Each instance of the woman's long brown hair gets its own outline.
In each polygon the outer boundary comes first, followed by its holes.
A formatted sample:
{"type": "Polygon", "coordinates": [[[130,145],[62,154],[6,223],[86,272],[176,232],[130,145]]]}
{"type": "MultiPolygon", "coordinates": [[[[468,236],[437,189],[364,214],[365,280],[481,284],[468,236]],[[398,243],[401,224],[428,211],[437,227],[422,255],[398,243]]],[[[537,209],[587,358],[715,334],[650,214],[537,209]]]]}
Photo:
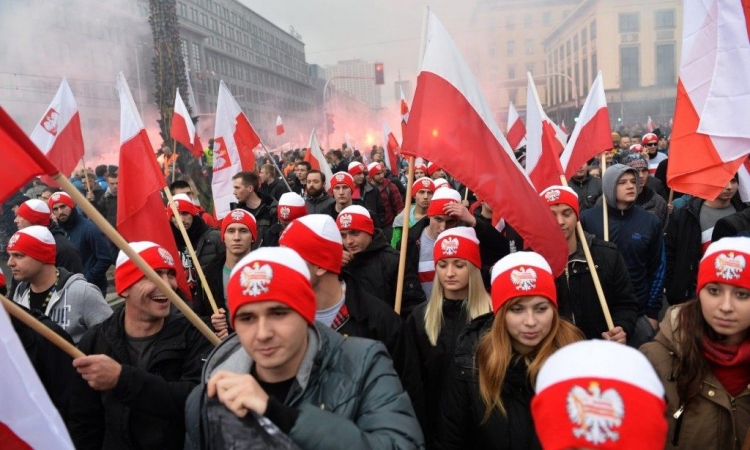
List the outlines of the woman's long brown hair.
{"type": "Polygon", "coordinates": [[[681,402],[684,406],[693,398],[700,393],[702,383],[710,371],[709,365],[703,352],[703,342],[706,337],[717,342],[721,341],[719,335],[712,329],[703,316],[700,301],[696,299],[685,303],[679,310],[677,326],[675,332],[675,338],[679,357],[677,362],[676,373],[676,387],[681,402]]]}
{"type": "MultiPolygon", "coordinates": [[[[486,408],[482,424],[488,420],[493,410],[498,409],[503,416],[507,414],[501,398],[502,388],[507,370],[511,362],[513,351],[511,338],[507,331],[505,317],[511,307],[529,297],[519,297],[505,303],[498,311],[490,331],[480,338],[476,351],[476,363],[479,375],[479,391],[486,408]]],[[[557,309],[551,305],[553,312],[553,321],[549,333],[539,344],[533,353],[526,356],[528,364],[528,375],[533,386],[539,371],[544,362],[557,350],[562,347],[585,339],[583,333],[575,326],[564,320],[560,319],[557,309]]]]}

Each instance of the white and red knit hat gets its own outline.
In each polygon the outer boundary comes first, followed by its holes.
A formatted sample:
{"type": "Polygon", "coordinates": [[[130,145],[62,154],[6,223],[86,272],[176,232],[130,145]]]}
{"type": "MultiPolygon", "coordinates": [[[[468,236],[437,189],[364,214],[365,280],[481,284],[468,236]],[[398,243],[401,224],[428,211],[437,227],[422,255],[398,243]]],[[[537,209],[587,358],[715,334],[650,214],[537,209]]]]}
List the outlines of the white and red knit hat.
{"type": "Polygon", "coordinates": [[[580,208],[577,193],[569,187],[557,185],[553,185],[545,189],[538,195],[550,206],[561,204],[565,204],[573,209],[577,218],[580,213],[580,208]]]}
{"type": "Polygon", "coordinates": [[[654,143],[658,143],[658,137],[656,134],[652,133],[647,133],[642,137],[641,144],[645,146],[647,144],[654,143]]]}
{"type": "Polygon", "coordinates": [[[354,192],[354,181],[352,175],[346,172],[338,172],[333,174],[330,185],[332,190],[336,185],[345,185],[349,187],[354,192]]]}
{"type": "Polygon", "coordinates": [[[461,196],[456,190],[448,188],[436,189],[427,211],[427,215],[430,217],[440,215],[445,215],[444,206],[450,203],[461,203],[461,196]]]}
{"type": "Polygon", "coordinates": [[[453,258],[465,259],[478,268],[481,268],[481,261],[479,245],[479,241],[473,228],[462,226],[445,230],[439,234],[435,242],[433,253],[433,258],[435,263],[442,259],[453,258]]]}
{"type": "Polygon", "coordinates": [[[257,223],[255,217],[248,211],[241,209],[233,209],[223,219],[221,223],[221,240],[224,241],[224,235],[230,224],[237,223],[243,224],[248,227],[252,236],[254,241],[258,241],[257,230],[257,223]]]}
{"type": "Polygon", "coordinates": [[[541,444],[545,450],[560,450],[573,448],[621,449],[655,450],[664,448],[667,433],[665,393],[662,383],[646,357],[635,349],[611,341],[589,340],[568,345],[557,351],[546,360],[537,377],[534,396],[531,407],[535,428],[541,444]]]}
{"type": "Polygon", "coordinates": [[[51,211],[53,209],[54,205],[58,203],[62,203],[70,207],[71,209],[75,207],[74,202],[72,198],[68,193],[60,191],[61,192],[56,192],[51,195],[48,201],[48,205],[51,211]]]}
{"type": "Polygon", "coordinates": [[[436,164],[432,162],[429,162],[427,165],[427,172],[428,176],[431,176],[437,171],[442,169],[436,164]]]}
{"type": "Polygon", "coordinates": [[[534,252],[521,251],[509,254],[498,261],[493,267],[491,273],[491,293],[493,309],[495,313],[508,301],[515,298],[524,296],[541,296],[547,298],[553,305],[557,306],[556,286],[549,264],[542,256],[534,252]]]}
{"type": "Polygon", "coordinates": [[[352,205],[343,209],[338,215],[336,223],[340,231],[355,230],[359,230],[371,235],[374,233],[374,224],[367,209],[359,205],[352,205]]]}
{"type": "MultiPolygon", "coordinates": [[[[140,255],[151,268],[155,270],[166,269],[176,269],[175,262],[173,255],[167,250],[155,243],[147,241],[130,242],[131,248],[140,255]]],[[[118,295],[122,295],[122,293],[145,276],[132,260],[121,250],[118,254],[114,274],[116,291],[118,295]]]]}
{"type": "MultiPolygon", "coordinates": [[[[200,212],[193,202],[187,194],[181,193],[173,196],[173,200],[176,206],[179,213],[188,213],[191,215],[196,215],[200,212]]],[[[173,211],[170,205],[167,208],[167,213],[170,218],[173,216],[173,211]]]]}
{"type": "Polygon", "coordinates": [[[427,172],[428,167],[424,162],[423,158],[418,158],[415,162],[414,169],[415,171],[420,170],[426,174],[427,172]]]}
{"type": "Polygon", "coordinates": [[[629,149],[630,150],[637,153],[642,153],[643,151],[643,147],[641,144],[637,144],[637,143],[630,146],[629,149]]]}
{"type": "Polygon", "coordinates": [[[446,179],[442,178],[438,178],[432,181],[436,190],[443,188],[451,188],[450,184],[446,179]]]}
{"type": "Polygon", "coordinates": [[[307,215],[308,211],[304,199],[299,194],[292,192],[287,192],[282,194],[278,202],[277,209],[277,217],[279,221],[288,222],[307,215]]]}
{"type": "Polygon", "coordinates": [[[412,188],[412,192],[414,196],[420,190],[424,190],[426,189],[434,193],[435,191],[435,185],[432,179],[425,177],[421,177],[414,182],[412,188]]]}
{"type": "Polygon", "coordinates": [[[17,210],[16,215],[24,219],[33,225],[39,225],[47,227],[50,225],[51,217],[50,219],[51,212],[50,208],[44,201],[37,199],[30,199],[21,204],[17,210]]]}
{"type": "Polygon", "coordinates": [[[55,264],[56,258],[56,243],[53,236],[47,227],[38,225],[32,225],[16,232],[11,237],[8,242],[7,247],[7,252],[18,252],[26,255],[43,263],[50,264],[55,264]]]}
{"type": "Polygon", "coordinates": [[[750,289],[750,270],[747,266],[750,261],[750,237],[726,237],[710,244],[700,262],[697,281],[697,293],[708,283],[721,283],[743,288],[750,289]]]}
{"type": "Polygon", "coordinates": [[[371,178],[378,174],[379,173],[383,172],[384,170],[379,162],[372,162],[367,166],[368,176],[371,178]]]}
{"type": "Polygon", "coordinates": [[[356,161],[354,161],[348,164],[348,173],[353,176],[364,173],[367,173],[367,169],[365,165],[363,163],[356,161]]]}
{"type": "Polygon", "coordinates": [[[290,223],[279,238],[279,245],[293,249],[306,261],[333,273],[340,274],[343,258],[343,245],[340,232],[335,222],[330,216],[323,214],[311,214],[295,220],[290,223]]]}
{"type": "Polygon", "coordinates": [[[230,315],[230,322],[233,328],[236,314],[240,307],[249,303],[272,301],[283,303],[299,313],[311,326],[314,322],[316,307],[316,298],[310,282],[310,273],[305,262],[299,254],[290,248],[277,248],[265,247],[251,252],[240,260],[232,270],[227,287],[227,302],[230,315]]]}

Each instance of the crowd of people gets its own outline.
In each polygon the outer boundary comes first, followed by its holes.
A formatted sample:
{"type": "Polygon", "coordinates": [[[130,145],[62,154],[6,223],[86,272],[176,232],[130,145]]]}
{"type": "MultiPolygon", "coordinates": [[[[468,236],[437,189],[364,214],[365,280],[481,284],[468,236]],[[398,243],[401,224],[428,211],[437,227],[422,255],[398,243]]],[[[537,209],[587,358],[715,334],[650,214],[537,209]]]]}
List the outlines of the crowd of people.
{"type": "MultiPolygon", "coordinates": [[[[305,160],[305,149],[258,161],[256,172],[238,172],[232,180],[235,199],[228,214],[219,220],[210,213],[211,146],[201,164],[207,169],[187,175],[178,155],[167,148],[160,160],[178,214],[165,207],[179,256],[151,241],[131,242],[131,246],[210,328],[221,343],[215,348],[121,250],[114,246],[66,194],[35,181],[3,206],[13,220],[6,249],[12,280],[0,290],[86,354],[74,360],[18,321],[13,323],[42,382],[78,449],[188,448],[379,448],[476,449],[663,448],[737,449],[750,444],[750,219],[734,177],[716,200],[703,200],[667,189],[668,137],[658,132],[636,136],[612,133],[613,148],[581,167],[565,186],[552,186],[540,192],[568,245],[568,261],[563,274],[554,275],[549,263],[482,199],[435,163],[416,160],[410,198],[406,199],[407,165],[402,158],[392,173],[380,147],[362,153],[346,147],[327,153],[332,179],[305,160]],[[179,291],[177,274],[185,272],[188,293],[179,291]],[[106,302],[108,289],[122,302],[106,302]]],[[[117,222],[118,171],[116,166],[101,166],[72,180],[110,223],[117,222]]]]}

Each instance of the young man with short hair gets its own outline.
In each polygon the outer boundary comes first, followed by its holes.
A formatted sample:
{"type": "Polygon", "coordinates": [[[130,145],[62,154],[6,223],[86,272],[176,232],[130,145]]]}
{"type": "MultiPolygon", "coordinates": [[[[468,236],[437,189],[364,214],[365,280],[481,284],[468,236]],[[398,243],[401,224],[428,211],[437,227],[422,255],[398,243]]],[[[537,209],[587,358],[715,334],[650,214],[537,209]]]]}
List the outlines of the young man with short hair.
{"type": "MultiPolygon", "coordinates": [[[[408,222],[409,228],[413,227],[420,220],[427,215],[427,210],[435,191],[435,186],[432,180],[426,177],[422,177],[415,180],[412,187],[412,193],[414,201],[410,208],[408,222]]],[[[396,250],[401,251],[396,245],[401,239],[403,232],[405,211],[403,210],[394,218],[393,229],[393,235],[391,240],[391,244],[396,250]]]]}
{"type": "MultiPolygon", "coordinates": [[[[256,173],[244,171],[238,173],[232,177],[234,195],[238,201],[229,205],[231,209],[241,208],[249,212],[255,217],[258,229],[258,236],[263,236],[268,228],[272,226],[276,221],[276,213],[277,201],[271,197],[264,195],[260,192],[260,179],[256,173]]],[[[258,241],[256,238],[256,243],[254,248],[257,248],[258,241]]]]}

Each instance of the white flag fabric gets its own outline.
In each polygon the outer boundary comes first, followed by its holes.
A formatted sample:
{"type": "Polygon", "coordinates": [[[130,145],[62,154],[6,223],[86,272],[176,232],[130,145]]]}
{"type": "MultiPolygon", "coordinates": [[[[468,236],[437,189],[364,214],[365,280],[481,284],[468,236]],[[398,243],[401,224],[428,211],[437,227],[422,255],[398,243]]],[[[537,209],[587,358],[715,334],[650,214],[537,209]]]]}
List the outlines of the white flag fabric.
{"type": "Polygon", "coordinates": [[[321,171],[324,175],[326,180],[325,185],[326,190],[330,190],[330,183],[333,176],[332,170],[325,157],[319,145],[314,128],[311,132],[308,148],[310,149],[305,154],[304,160],[310,163],[312,169],[321,171]]]}

